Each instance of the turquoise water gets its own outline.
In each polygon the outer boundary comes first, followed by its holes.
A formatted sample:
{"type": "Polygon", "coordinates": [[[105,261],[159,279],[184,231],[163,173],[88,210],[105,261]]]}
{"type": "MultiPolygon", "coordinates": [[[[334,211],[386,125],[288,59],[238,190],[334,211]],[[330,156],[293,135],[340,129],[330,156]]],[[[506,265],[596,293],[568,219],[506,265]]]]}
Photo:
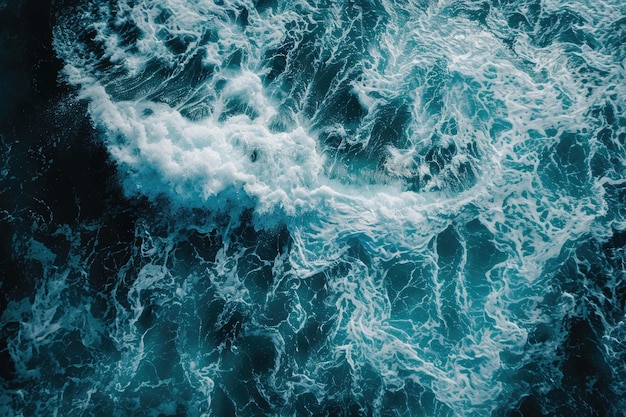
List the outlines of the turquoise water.
{"type": "Polygon", "coordinates": [[[23,276],[22,284],[10,284],[1,318],[4,356],[11,369],[4,374],[0,404],[6,415],[183,416],[618,416],[625,410],[624,243],[626,6],[620,1],[270,1],[87,1],[52,5],[51,48],[59,61],[59,82],[68,91],[54,97],[38,130],[46,143],[38,149],[19,144],[33,129],[3,134],[3,195],[14,197],[2,207],[3,227],[10,232],[10,258],[3,276],[23,276]],[[15,197],[19,185],[33,199],[15,197]],[[75,191],[56,195],[69,182],[75,191]],[[42,198],[41,182],[53,182],[42,198]]]}

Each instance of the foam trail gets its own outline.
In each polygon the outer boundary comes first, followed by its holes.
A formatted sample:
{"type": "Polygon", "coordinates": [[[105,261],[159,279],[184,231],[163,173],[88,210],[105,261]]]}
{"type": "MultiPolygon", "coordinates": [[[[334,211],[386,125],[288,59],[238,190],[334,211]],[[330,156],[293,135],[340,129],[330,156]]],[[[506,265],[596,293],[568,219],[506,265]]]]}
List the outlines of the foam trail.
{"type": "Polygon", "coordinates": [[[5,400],[21,411],[30,400],[40,413],[91,413],[105,406],[111,415],[346,415],[398,416],[571,415],[603,407],[610,416],[623,408],[622,298],[624,147],[624,7],[619,1],[586,2],[354,1],[124,1],[114,2],[86,1],[66,9],[57,19],[53,46],[64,63],[63,77],[89,105],[89,116],[117,171],[126,204],[137,206],[128,242],[100,281],[90,276],[95,260],[111,249],[98,243],[109,225],[84,222],[49,233],[72,242],[65,257],[47,239],[23,238],[15,250],[41,269],[35,298],[18,301],[2,315],[2,323],[18,323],[7,348],[19,374],[46,387],[25,401],[16,390],[5,400]],[[77,376],[70,386],[59,381],[73,366],[77,376]],[[73,344],[76,355],[63,358],[59,346],[73,344]],[[91,236],[91,255],[81,248],[81,236],[91,236]],[[49,358],[59,358],[58,365],[31,367],[49,358]]]}

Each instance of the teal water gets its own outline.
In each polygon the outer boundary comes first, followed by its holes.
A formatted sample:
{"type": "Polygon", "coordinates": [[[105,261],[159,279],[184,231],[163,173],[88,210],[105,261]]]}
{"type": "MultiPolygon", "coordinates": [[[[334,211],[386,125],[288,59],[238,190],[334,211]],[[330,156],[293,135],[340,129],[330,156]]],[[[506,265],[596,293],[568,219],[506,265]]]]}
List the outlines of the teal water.
{"type": "Polygon", "coordinates": [[[51,48],[60,64],[58,83],[68,90],[45,105],[40,127],[3,132],[4,159],[2,220],[11,261],[4,263],[6,301],[1,318],[4,359],[10,364],[2,376],[0,403],[5,415],[184,416],[619,416],[625,408],[624,243],[626,6],[619,1],[292,1],[126,1],[61,2],[52,6],[51,48]],[[37,134],[46,138],[40,147],[24,145],[24,137],[37,134]],[[8,284],[9,275],[21,277],[21,284],[8,284]],[[56,193],[71,183],[68,195],[56,193]]]}

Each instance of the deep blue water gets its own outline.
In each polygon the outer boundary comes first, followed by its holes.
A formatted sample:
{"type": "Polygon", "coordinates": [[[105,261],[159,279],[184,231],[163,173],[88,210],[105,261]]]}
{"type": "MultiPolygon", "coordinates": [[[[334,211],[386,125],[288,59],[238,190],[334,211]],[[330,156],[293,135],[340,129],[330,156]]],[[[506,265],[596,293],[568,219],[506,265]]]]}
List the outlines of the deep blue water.
{"type": "Polygon", "coordinates": [[[0,342],[0,416],[582,416],[623,416],[626,409],[626,169],[626,4],[619,0],[426,1],[380,0],[197,0],[53,1],[11,0],[0,3],[0,342]]]}

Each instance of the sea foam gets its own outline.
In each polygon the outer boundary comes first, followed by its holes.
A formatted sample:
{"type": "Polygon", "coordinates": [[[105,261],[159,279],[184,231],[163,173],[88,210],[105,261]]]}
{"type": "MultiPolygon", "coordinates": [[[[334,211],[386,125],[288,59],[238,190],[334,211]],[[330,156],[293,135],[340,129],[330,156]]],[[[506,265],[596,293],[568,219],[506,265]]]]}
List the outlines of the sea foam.
{"type": "MultiPolygon", "coordinates": [[[[65,78],[87,102],[94,126],[116,164],[127,197],[146,196],[154,207],[154,217],[139,225],[134,239],[141,244],[115,283],[115,326],[108,330],[119,354],[113,377],[98,367],[104,385],[128,397],[128,410],[139,410],[142,399],[131,394],[159,386],[177,387],[183,374],[196,416],[230,406],[237,415],[296,415],[307,410],[330,414],[414,415],[488,415],[523,400],[537,381],[523,378],[534,371],[538,379],[564,377],[554,363],[568,336],[563,320],[577,315],[586,295],[570,292],[561,268],[584,269],[578,257],[589,239],[604,242],[625,223],[608,186],[623,185],[623,120],[619,119],[624,91],[624,52],[612,29],[614,15],[625,14],[619,1],[576,7],[559,2],[524,2],[521,6],[468,2],[377,2],[121,1],[114,4],[87,3],[76,10],[81,19],[59,18],[54,46],[65,63],[65,78]],[[176,366],[158,361],[158,357],[176,356],[176,366]],[[163,199],[169,208],[159,212],[163,199]]],[[[607,320],[603,328],[607,350],[615,349],[623,327],[607,320]]],[[[153,409],[165,414],[176,413],[175,398],[153,409]]],[[[38,329],[39,316],[31,315],[23,329],[38,329]]],[[[546,395],[553,387],[543,379],[537,384],[546,395]]]]}

